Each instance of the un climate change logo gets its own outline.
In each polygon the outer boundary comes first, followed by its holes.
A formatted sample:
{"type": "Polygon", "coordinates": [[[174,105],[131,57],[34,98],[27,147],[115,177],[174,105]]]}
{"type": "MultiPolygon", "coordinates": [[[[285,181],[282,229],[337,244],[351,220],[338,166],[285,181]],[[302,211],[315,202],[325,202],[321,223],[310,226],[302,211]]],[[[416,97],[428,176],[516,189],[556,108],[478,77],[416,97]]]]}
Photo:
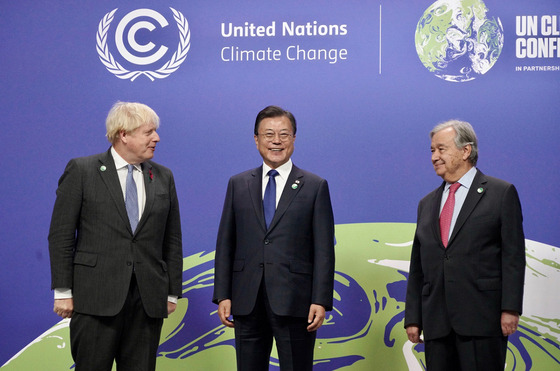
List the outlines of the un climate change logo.
{"type": "Polygon", "coordinates": [[[500,18],[488,18],[486,14],[488,10],[482,0],[437,0],[424,13],[417,25],[415,36],[416,50],[421,61],[428,70],[446,81],[461,82],[473,80],[479,75],[485,74],[496,62],[502,50],[504,43],[504,33],[500,18]]]}
{"type": "MultiPolygon", "coordinates": [[[[161,60],[169,49],[163,45],[156,49],[156,45],[152,42],[139,41],[141,33],[146,34],[146,30],[150,33],[158,27],[150,20],[155,20],[161,29],[169,25],[166,18],[156,11],[149,9],[137,9],[125,15],[118,24],[115,31],[115,45],[121,57],[133,66],[142,66],[151,65],[161,60]],[[135,54],[130,53],[129,47],[135,54]]],[[[168,61],[155,70],[130,70],[122,66],[113,56],[109,50],[108,41],[108,32],[118,7],[105,15],[99,24],[96,36],[96,49],[101,61],[112,74],[121,79],[129,79],[133,82],[138,76],[145,75],[152,81],[165,78],[177,70],[184,61],[190,48],[190,33],[187,20],[182,13],[172,8],[173,16],[179,30],[179,43],[176,50],[168,61]]]]}

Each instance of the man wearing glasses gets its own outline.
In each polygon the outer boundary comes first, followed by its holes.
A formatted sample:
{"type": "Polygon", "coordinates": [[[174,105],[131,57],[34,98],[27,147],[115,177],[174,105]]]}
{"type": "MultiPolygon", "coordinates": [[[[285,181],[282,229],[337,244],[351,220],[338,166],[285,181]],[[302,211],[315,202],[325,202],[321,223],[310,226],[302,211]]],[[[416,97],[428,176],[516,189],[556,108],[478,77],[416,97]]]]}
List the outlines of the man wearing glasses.
{"type": "Polygon", "coordinates": [[[332,309],[334,276],[334,221],[327,181],[318,176],[298,168],[291,162],[296,132],[296,120],[292,114],[277,106],[269,106],[258,113],[255,123],[254,137],[257,148],[263,159],[263,165],[230,178],[227,191],[217,239],[215,263],[215,278],[213,302],[219,305],[218,312],[221,321],[226,327],[234,327],[238,370],[257,371],[268,369],[273,337],[276,342],[281,370],[312,370],[316,330],[323,324],[325,312],[332,309]]]}

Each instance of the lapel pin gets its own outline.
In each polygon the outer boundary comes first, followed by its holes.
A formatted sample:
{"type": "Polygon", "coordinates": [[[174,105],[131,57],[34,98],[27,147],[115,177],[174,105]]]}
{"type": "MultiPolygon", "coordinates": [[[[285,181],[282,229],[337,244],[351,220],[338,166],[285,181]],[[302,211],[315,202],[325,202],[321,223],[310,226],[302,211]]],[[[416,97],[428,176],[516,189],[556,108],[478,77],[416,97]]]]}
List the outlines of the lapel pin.
{"type": "Polygon", "coordinates": [[[100,168],[100,171],[104,172],[106,170],[106,166],[102,165],[100,168]]]}
{"type": "Polygon", "coordinates": [[[299,180],[295,180],[295,183],[298,184],[301,182],[299,180]]]}
{"type": "Polygon", "coordinates": [[[484,190],[482,187],[481,187],[477,189],[477,192],[480,194],[482,194],[484,190]]]}
{"type": "Polygon", "coordinates": [[[292,183],[292,189],[294,189],[294,190],[298,188],[298,185],[294,183],[293,185],[292,183]]]}

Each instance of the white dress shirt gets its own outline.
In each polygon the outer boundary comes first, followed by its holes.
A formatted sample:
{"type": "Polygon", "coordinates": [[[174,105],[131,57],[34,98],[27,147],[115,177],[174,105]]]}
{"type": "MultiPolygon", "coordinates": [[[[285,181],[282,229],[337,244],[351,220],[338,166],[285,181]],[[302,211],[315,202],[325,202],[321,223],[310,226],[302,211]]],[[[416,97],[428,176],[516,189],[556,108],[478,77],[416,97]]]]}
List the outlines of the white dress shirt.
{"type": "MultiPolygon", "coordinates": [[[[451,224],[450,223],[449,238],[451,235],[457,220],[458,216],[466,198],[475,176],[477,172],[477,168],[473,167],[458,180],[461,185],[457,190],[455,194],[455,202],[451,224]]],[[[442,196],[440,207],[440,214],[447,199],[449,195],[449,189],[452,183],[446,183],[442,196]]]]}
{"type": "MultiPolygon", "coordinates": [[[[137,189],[139,214],[138,218],[141,219],[145,204],[146,199],[145,195],[144,178],[142,171],[141,165],[133,165],[133,176],[137,189]]],[[[123,194],[123,197],[126,201],[126,180],[128,172],[128,163],[117,153],[113,147],[111,147],[111,152],[115,165],[123,194]]]]}
{"type": "MultiPolygon", "coordinates": [[[[279,174],[275,177],[276,185],[276,207],[277,207],[288,178],[293,166],[291,159],[289,159],[286,163],[275,169],[279,174]]],[[[263,162],[262,195],[263,200],[264,198],[265,191],[269,180],[268,171],[273,169],[263,162]]]]}

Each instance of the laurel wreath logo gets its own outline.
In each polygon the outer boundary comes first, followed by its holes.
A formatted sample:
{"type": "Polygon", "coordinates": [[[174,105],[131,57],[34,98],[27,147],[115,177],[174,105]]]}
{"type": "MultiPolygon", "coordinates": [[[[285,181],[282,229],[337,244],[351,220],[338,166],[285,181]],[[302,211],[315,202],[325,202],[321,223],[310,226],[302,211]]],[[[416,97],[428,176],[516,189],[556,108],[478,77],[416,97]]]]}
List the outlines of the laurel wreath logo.
{"type": "Polygon", "coordinates": [[[129,71],[116,61],[113,56],[109,51],[107,44],[107,34],[117,8],[106,14],[100,22],[96,36],[96,49],[102,63],[106,66],[107,70],[120,79],[129,79],[133,81],[139,76],[144,75],[153,81],[165,78],[177,70],[184,61],[190,48],[190,32],[188,22],[182,13],[170,7],[179,30],[180,36],[180,40],[176,51],[169,60],[160,68],[155,71],[129,71]]]}

